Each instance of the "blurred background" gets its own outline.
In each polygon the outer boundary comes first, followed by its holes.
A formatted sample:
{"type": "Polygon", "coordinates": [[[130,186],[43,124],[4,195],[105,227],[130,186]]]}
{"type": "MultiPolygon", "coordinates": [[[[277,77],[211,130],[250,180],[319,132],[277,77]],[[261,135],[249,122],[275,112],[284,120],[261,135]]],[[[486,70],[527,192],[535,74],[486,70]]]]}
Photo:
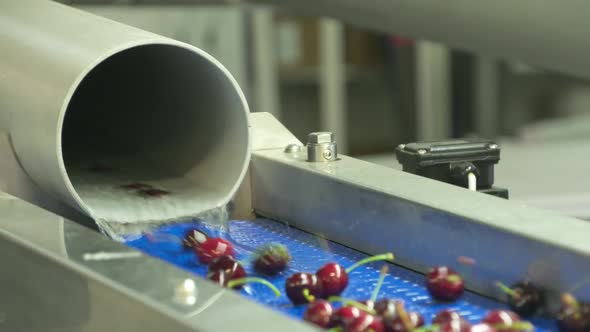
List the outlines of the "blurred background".
{"type": "Polygon", "coordinates": [[[512,199],[578,217],[590,218],[590,192],[584,175],[590,164],[590,85],[585,81],[521,63],[480,56],[450,49],[444,45],[375,32],[327,18],[296,15],[269,7],[226,1],[222,4],[193,0],[171,2],[163,0],[121,1],[77,0],[64,2],[99,15],[198,46],[219,59],[234,75],[245,92],[253,112],[270,112],[304,142],[309,131],[333,130],[342,153],[399,169],[393,151],[398,144],[417,141],[477,136],[496,140],[502,146],[502,160],[497,168],[496,184],[510,189],[512,199]]]}

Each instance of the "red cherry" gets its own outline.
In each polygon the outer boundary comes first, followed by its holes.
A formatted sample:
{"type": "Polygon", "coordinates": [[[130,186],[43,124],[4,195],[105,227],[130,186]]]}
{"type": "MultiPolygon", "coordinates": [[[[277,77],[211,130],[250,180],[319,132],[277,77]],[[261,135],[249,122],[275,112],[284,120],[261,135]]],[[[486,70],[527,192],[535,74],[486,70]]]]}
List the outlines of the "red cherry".
{"type": "Polygon", "coordinates": [[[225,272],[232,279],[238,279],[245,278],[246,274],[245,270],[242,265],[238,262],[233,257],[224,255],[216,258],[212,260],[212,261],[208,266],[208,272],[213,272],[221,270],[225,272]]]}
{"type": "Polygon", "coordinates": [[[381,299],[375,303],[374,308],[378,316],[379,316],[386,321],[390,321],[398,317],[397,307],[404,304],[402,300],[381,299]]]}
{"type": "Polygon", "coordinates": [[[434,299],[441,301],[453,301],[460,297],[464,290],[464,282],[460,275],[452,269],[444,266],[438,266],[440,267],[435,267],[430,270],[426,277],[426,287],[434,299]]]}
{"type": "Polygon", "coordinates": [[[451,310],[442,310],[434,317],[432,323],[438,325],[443,325],[453,321],[461,321],[466,322],[466,321],[458,312],[451,310]]]}
{"type": "Polygon", "coordinates": [[[439,328],[440,332],[471,332],[472,327],[470,323],[463,319],[458,319],[460,320],[452,320],[438,326],[440,326],[439,328]]]}
{"type": "Polygon", "coordinates": [[[201,244],[207,240],[208,236],[204,233],[197,229],[189,229],[189,230],[185,232],[185,234],[183,238],[183,247],[187,248],[193,248],[201,244]]]}
{"type": "Polygon", "coordinates": [[[326,264],[317,271],[316,274],[321,282],[323,289],[323,293],[325,297],[336,296],[340,295],[348,285],[348,275],[344,268],[340,265],[336,263],[332,262],[327,264],[326,264]]]}
{"type": "Polygon", "coordinates": [[[324,300],[320,299],[311,303],[308,307],[304,315],[304,320],[323,328],[327,328],[331,327],[332,320],[332,316],[334,311],[332,305],[328,302],[324,300]]]}
{"type": "Polygon", "coordinates": [[[286,269],[287,266],[291,260],[291,257],[286,247],[280,244],[271,244],[261,248],[257,251],[255,260],[253,262],[253,266],[256,271],[263,274],[270,275],[275,275],[282,271],[286,269]]]}
{"type": "MultiPolygon", "coordinates": [[[[424,319],[422,315],[417,312],[407,312],[408,322],[407,322],[409,326],[406,326],[406,324],[400,316],[399,313],[396,318],[389,322],[388,326],[388,331],[395,332],[410,332],[414,329],[420,327],[424,325],[424,319]]],[[[399,306],[398,309],[399,312],[399,306]]]]}
{"type": "Polygon", "coordinates": [[[368,314],[357,307],[351,306],[345,306],[340,308],[336,311],[332,317],[332,322],[331,326],[346,326],[351,323],[357,318],[368,314]]]}
{"type": "Polygon", "coordinates": [[[206,277],[210,280],[211,280],[223,287],[226,287],[229,281],[232,280],[231,275],[232,274],[228,273],[224,270],[217,270],[215,271],[209,272],[206,277]]]}
{"type": "Polygon", "coordinates": [[[309,303],[308,298],[305,294],[305,289],[312,296],[316,298],[322,297],[322,285],[316,275],[308,273],[295,273],[289,277],[286,281],[285,288],[287,295],[291,301],[295,304],[300,304],[309,303]]]}
{"type": "Polygon", "coordinates": [[[221,256],[234,256],[234,251],[232,245],[227,241],[223,239],[219,238],[210,238],[206,240],[200,245],[194,248],[197,255],[201,263],[208,264],[214,259],[221,256]]]}
{"type": "Polygon", "coordinates": [[[519,315],[511,311],[507,310],[493,310],[488,313],[484,318],[482,322],[494,327],[496,331],[501,332],[518,332],[522,329],[511,329],[510,326],[516,323],[521,321],[519,315]],[[505,326],[505,328],[499,327],[497,326],[505,326]]]}
{"type": "Polygon", "coordinates": [[[472,325],[469,331],[470,332],[498,332],[488,324],[484,323],[481,323],[479,324],[472,325]]]}
{"type": "Polygon", "coordinates": [[[356,318],[350,323],[346,325],[344,331],[347,332],[385,332],[385,327],[382,321],[379,317],[367,314],[356,318]]]}

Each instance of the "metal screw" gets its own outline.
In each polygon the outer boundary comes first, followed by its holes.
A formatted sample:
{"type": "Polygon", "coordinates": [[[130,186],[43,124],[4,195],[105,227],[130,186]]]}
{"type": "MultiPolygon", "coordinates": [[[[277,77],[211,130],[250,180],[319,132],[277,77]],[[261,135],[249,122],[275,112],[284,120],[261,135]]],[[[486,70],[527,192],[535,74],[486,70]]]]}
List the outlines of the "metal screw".
{"type": "Polygon", "coordinates": [[[427,153],[427,150],[423,149],[419,149],[417,152],[418,154],[423,155],[427,153]]]}
{"type": "Polygon", "coordinates": [[[488,147],[489,149],[494,150],[498,148],[498,145],[496,144],[490,144],[488,147]]]}
{"type": "Polygon", "coordinates": [[[285,153],[296,153],[301,151],[302,150],[302,146],[298,144],[290,144],[286,146],[284,150],[285,153]]]}
{"type": "Polygon", "coordinates": [[[334,137],[333,133],[329,132],[313,132],[308,135],[307,150],[307,161],[314,162],[324,162],[337,160],[337,146],[334,137]]]}
{"type": "Polygon", "coordinates": [[[308,143],[317,144],[330,143],[334,142],[334,137],[333,133],[329,132],[313,132],[308,135],[308,143]]]}
{"type": "Polygon", "coordinates": [[[404,144],[399,144],[398,147],[400,150],[404,150],[406,145],[404,144]]]}

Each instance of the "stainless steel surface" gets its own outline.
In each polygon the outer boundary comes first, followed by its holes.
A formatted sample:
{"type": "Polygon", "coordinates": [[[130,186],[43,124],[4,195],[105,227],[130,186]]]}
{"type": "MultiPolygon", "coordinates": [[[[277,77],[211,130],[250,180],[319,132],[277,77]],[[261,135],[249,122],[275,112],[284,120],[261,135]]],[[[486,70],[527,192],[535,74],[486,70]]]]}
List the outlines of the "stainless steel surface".
{"type": "Polygon", "coordinates": [[[337,148],[337,144],[334,138],[334,134],[330,132],[313,132],[308,135],[307,148],[307,161],[312,162],[322,162],[333,161],[338,160],[337,148]]]}
{"type": "Polygon", "coordinates": [[[0,282],[3,286],[0,301],[0,331],[23,332],[81,332],[102,331],[125,332],[197,331],[208,332],[231,331],[316,331],[316,329],[265,308],[237,294],[174,267],[162,261],[144,255],[133,249],[123,246],[77,224],[31,205],[17,198],[0,192],[0,259],[3,265],[0,282]]]}
{"type": "MultiPolygon", "coordinates": [[[[0,2],[0,47],[2,54],[0,69],[0,127],[10,138],[10,144],[3,144],[0,156],[6,158],[14,153],[24,172],[11,163],[13,172],[0,174],[4,178],[22,178],[24,182],[6,181],[9,185],[0,188],[24,199],[40,204],[39,195],[48,200],[61,200],[98,220],[114,220],[122,222],[157,221],[184,218],[227,203],[235,192],[247,169],[250,153],[250,133],[247,116],[248,107],[240,88],[227,70],[207,53],[192,46],[92,15],[51,1],[25,0],[0,2]],[[175,193],[162,200],[148,200],[112,189],[125,181],[152,182],[175,193]],[[104,171],[100,174],[88,174],[95,163],[104,171]],[[36,185],[28,181],[25,172],[36,185]]],[[[54,208],[58,204],[44,204],[54,208]]]]}
{"type": "Polygon", "coordinates": [[[334,17],[361,26],[412,38],[440,42],[452,47],[472,51],[480,54],[524,61],[547,68],[578,76],[590,77],[590,45],[587,41],[587,32],[590,28],[586,13],[590,12],[590,3],[583,0],[525,0],[519,1],[503,0],[493,1],[449,0],[445,1],[431,0],[414,1],[410,0],[251,0],[260,3],[269,3],[306,14],[334,17]]]}
{"type": "MultiPolygon", "coordinates": [[[[586,240],[590,230],[590,223],[527,207],[520,203],[504,200],[344,156],[337,163],[308,163],[304,157],[285,154],[281,149],[254,151],[251,170],[252,200],[255,211],[264,216],[275,218],[365,252],[373,254],[390,251],[394,252],[398,263],[423,272],[430,266],[443,264],[456,265],[459,256],[472,257],[478,264],[466,270],[469,288],[488,295],[501,297],[494,284],[498,279],[508,283],[526,278],[554,290],[567,290],[583,281],[590,272],[590,243],[586,240]]],[[[590,287],[581,287],[575,292],[584,298],[590,298],[590,287]]]]}

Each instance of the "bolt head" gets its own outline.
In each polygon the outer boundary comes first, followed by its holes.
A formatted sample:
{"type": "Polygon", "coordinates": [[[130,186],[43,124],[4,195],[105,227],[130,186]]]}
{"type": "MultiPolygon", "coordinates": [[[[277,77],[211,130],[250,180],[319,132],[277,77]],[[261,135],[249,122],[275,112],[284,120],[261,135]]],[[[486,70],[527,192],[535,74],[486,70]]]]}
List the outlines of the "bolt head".
{"type": "Polygon", "coordinates": [[[313,144],[319,144],[330,143],[334,142],[334,137],[333,133],[329,132],[313,132],[308,135],[308,143],[313,144]]]}
{"type": "Polygon", "coordinates": [[[496,144],[491,144],[487,147],[492,150],[498,149],[499,146],[496,144]]]}
{"type": "Polygon", "coordinates": [[[427,153],[427,150],[423,149],[419,149],[417,152],[418,154],[423,155],[427,153]]]}
{"type": "Polygon", "coordinates": [[[399,144],[398,147],[400,150],[404,150],[406,145],[404,144],[399,144]]]}

